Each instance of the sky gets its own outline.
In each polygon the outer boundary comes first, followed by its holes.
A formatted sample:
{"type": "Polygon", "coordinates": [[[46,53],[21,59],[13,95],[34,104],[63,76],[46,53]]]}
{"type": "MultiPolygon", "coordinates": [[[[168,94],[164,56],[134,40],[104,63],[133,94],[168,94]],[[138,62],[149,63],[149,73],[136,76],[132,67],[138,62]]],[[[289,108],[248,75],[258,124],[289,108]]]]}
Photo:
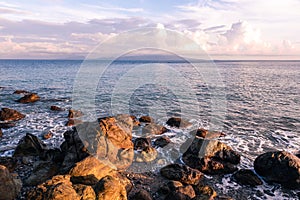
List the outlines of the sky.
{"type": "Polygon", "coordinates": [[[300,60],[300,0],[198,0],[189,0],[185,1],[173,0],[104,0],[100,1],[90,0],[79,1],[63,0],[24,0],[4,1],[0,0],[0,59],[83,59],[93,49],[102,42],[127,31],[146,28],[155,28],[173,30],[192,40],[198,45],[211,57],[215,59],[293,59],[300,60]]]}

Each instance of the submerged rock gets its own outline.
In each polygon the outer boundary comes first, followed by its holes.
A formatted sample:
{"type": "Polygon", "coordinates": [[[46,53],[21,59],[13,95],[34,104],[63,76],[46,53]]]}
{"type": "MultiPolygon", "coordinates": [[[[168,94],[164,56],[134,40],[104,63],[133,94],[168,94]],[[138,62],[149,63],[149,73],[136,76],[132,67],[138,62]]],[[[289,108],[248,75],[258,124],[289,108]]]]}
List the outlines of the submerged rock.
{"type": "Polygon", "coordinates": [[[1,165],[0,166],[0,200],[12,200],[16,199],[16,198],[20,192],[21,188],[21,184],[20,181],[17,180],[13,178],[13,177],[9,172],[9,171],[5,166],[1,165]]]}
{"type": "Polygon", "coordinates": [[[286,187],[291,188],[300,188],[300,158],[288,152],[284,151],[277,151],[271,152],[264,153],[260,155],[255,159],[254,163],[254,167],[255,171],[267,181],[279,183],[286,187]]]}
{"type": "Polygon", "coordinates": [[[241,169],[235,173],[234,176],[234,177],[239,184],[243,185],[247,185],[254,186],[261,185],[263,184],[262,180],[251,170],[249,169],[241,169]]]}
{"type": "Polygon", "coordinates": [[[3,121],[15,121],[25,118],[25,115],[24,115],[17,111],[12,109],[6,108],[2,108],[0,112],[0,120],[3,121]]]}
{"type": "Polygon", "coordinates": [[[192,123],[189,122],[181,118],[177,117],[172,117],[165,123],[171,127],[182,128],[187,128],[193,125],[192,124],[192,123]]]}
{"type": "Polygon", "coordinates": [[[0,137],[4,136],[3,135],[3,133],[0,127],[0,137]]]}
{"type": "Polygon", "coordinates": [[[145,123],[150,123],[154,122],[154,119],[149,116],[143,116],[139,118],[139,121],[145,123]]]}
{"type": "Polygon", "coordinates": [[[185,165],[179,164],[171,164],[161,168],[160,172],[161,174],[161,175],[171,180],[178,181],[185,184],[191,184],[195,185],[199,183],[200,180],[203,176],[203,174],[199,171],[195,169],[193,169],[185,165]]]}
{"type": "Polygon", "coordinates": [[[157,147],[163,148],[164,147],[170,143],[171,142],[170,138],[166,136],[164,136],[157,138],[154,142],[154,146],[157,147]]]}
{"type": "Polygon", "coordinates": [[[16,124],[11,122],[6,122],[2,123],[1,121],[0,125],[0,129],[6,129],[14,127],[16,124]]]}
{"type": "Polygon", "coordinates": [[[35,93],[29,93],[31,94],[27,94],[23,97],[17,100],[17,102],[22,103],[33,103],[40,100],[40,97],[35,93]]]}
{"type": "Polygon", "coordinates": [[[50,131],[44,134],[43,135],[43,139],[50,139],[53,135],[54,134],[50,131]]]}
{"type": "Polygon", "coordinates": [[[60,107],[54,105],[50,107],[50,110],[55,111],[64,111],[64,109],[60,107]]]}
{"type": "Polygon", "coordinates": [[[13,94],[29,94],[31,93],[25,90],[15,90],[13,94]]]}
{"type": "Polygon", "coordinates": [[[99,200],[127,200],[127,193],[125,188],[118,180],[111,176],[105,176],[97,183],[95,187],[96,199],[99,200]]]}
{"type": "Polygon", "coordinates": [[[70,109],[68,114],[68,118],[78,118],[83,116],[83,113],[79,110],[70,109]]]}
{"type": "Polygon", "coordinates": [[[161,125],[156,124],[152,123],[147,125],[142,129],[142,133],[145,135],[160,135],[168,131],[168,129],[161,125]]]}

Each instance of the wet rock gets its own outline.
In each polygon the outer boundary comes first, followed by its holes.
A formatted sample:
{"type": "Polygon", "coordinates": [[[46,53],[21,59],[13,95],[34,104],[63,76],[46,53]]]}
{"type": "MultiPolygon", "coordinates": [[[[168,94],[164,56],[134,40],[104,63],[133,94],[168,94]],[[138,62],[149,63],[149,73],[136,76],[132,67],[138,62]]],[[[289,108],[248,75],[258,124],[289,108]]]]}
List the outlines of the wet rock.
{"type": "Polygon", "coordinates": [[[200,180],[203,176],[203,174],[199,171],[195,169],[193,169],[185,165],[179,164],[171,164],[161,168],[160,172],[161,174],[161,175],[171,180],[178,181],[185,184],[191,184],[195,185],[199,183],[200,180]]]}
{"type": "Polygon", "coordinates": [[[133,122],[133,126],[136,127],[141,125],[139,120],[137,120],[136,116],[131,115],[130,117],[132,118],[133,122]]]}
{"type": "Polygon", "coordinates": [[[155,160],[157,158],[157,154],[158,154],[156,149],[150,146],[148,147],[147,147],[141,151],[140,151],[135,154],[136,156],[135,161],[138,162],[149,162],[155,160]]]}
{"type": "Polygon", "coordinates": [[[248,169],[242,169],[238,171],[234,174],[234,177],[239,184],[244,185],[248,185],[253,186],[262,185],[263,183],[262,181],[252,170],[248,169]]]}
{"type": "Polygon", "coordinates": [[[45,151],[44,152],[41,156],[40,154],[40,158],[45,161],[51,161],[58,164],[58,163],[61,164],[63,162],[64,158],[64,156],[60,149],[56,148],[54,149],[49,149],[45,151]]]}
{"type": "Polygon", "coordinates": [[[64,109],[60,107],[54,105],[50,107],[50,110],[55,111],[64,111],[64,109]]]}
{"type": "Polygon", "coordinates": [[[6,129],[14,127],[16,124],[11,122],[6,122],[2,123],[1,121],[0,125],[0,129],[6,129]]]}
{"type": "Polygon", "coordinates": [[[159,138],[154,141],[154,146],[162,148],[169,144],[171,142],[170,138],[166,136],[163,136],[159,138]]]}
{"type": "Polygon", "coordinates": [[[72,176],[84,176],[93,175],[99,180],[105,176],[110,174],[114,171],[113,170],[111,167],[104,163],[106,161],[101,161],[96,158],[93,156],[88,156],[88,157],[81,161],[76,163],[76,165],[70,170],[69,174],[72,176]]]}
{"type": "Polygon", "coordinates": [[[94,200],[96,199],[96,195],[92,187],[90,186],[80,184],[77,184],[73,185],[73,187],[78,195],[80,196],[80,200],[94,200]]]}
{"type": "Polygon", "coordinates": [[[99,180],[100,179],[96,178],[94,174],[88,174],[90,175],[82,176],[72,176],[70,179],[73,184],[78,184],[91,185],[95,185],[99,180]]]}
{"type": "Polygon", "coordinates": [[[22,103],[33,103],[40,100],[40,97],[35,93],[29,93],[31,94],[27,94],[23,97],[17,100],[17,102],[22,103]]]}
{"type": "Polygon", "coordinates": [[[70,181],[70,176],[66,175],[57,175],[52,178],[52,179],[45,182],[39,185],[35,188],[30,191],[27,195],[27,199],[30,200],[38,200],[36,199],[45,200],[74,200],[80,200],[80,196],[76,193],[76,190],[72,187],[72,183],[70,181]]]}
{"type": "Polygon", "coordinates": [[[25,115],[24,115],[17,111],[12,109],[6,108],[2,108],[0,112],[0,120],[3,121],[15,121],[25,118],[25,115]]]}
{"type": "Polygon", "coordinates": [[[190,185],[184,185],[181,183],[177,181],[172,181],[167,184],[169,188],[169,193],[165,198],[165,200],[189,200],[195,197],[196,195],[194,190],[192,186],[190,185]]]}
{"type": "Polygon", "coordinates": [[[70,109],[68,114],[68,118],[78,118],[83,116],[83,113],[82,112],[78,110],[70,109]]]}
{"type": "Polygon", "coordinates": [[[207,139],[215,139],[220,137],[225,136],[225,134],[221,132],[211,131],[209,131],[205,129],[201,128],[199,128],[196,132],[196,136],[199,137],[207,139]]]}
{"type": "Polygon", "coordinates": [[[25,90],[16,90],[16,92],[15,90],[13,94],[29,94],[31,93],[25,90]]]}
{"type": "Polygon", "coordinates": [[[54,134],[50,131],[44,134],[43,135],[43,139],[50,139],[53,135],[54,134]]]}
{"type": "Polygon", "coordinates": [[[168,129],[161,125],[156,124],[152,123],[147,125],[142,129],[142,133],[145,135],[160,135],[168,131],[168,129]]]}
{"type": "Polygon", "coordinates": [[[152,145],[151,144],[150,138],[138,138],[134,140],[134,150],[143,150],[152,145]]]}
{"type": "Polygon", "coordinates": [[[217,198],[217,193],[212,187],[207,185],[203,185],[199,184],[199,185],[194,186],[194,191],[195,189],[196,197],[192,199],[195,200],[210,200],[215,199],[216,196],[217,198]]]}
{"type": "Polygon", "coordinates": [[[5,166],[1,165],[0,166],[0,200],[15,200],[19,193],[20,193],[21,185],[15,181],[13,177],[9,172],[9,171],[5,166]]]}
{"type": "Polygon", "coordinates": [[[3,135],[3,133],[0,127],[0,137],[4,136],[3,135]]]}
{"type": "Polygon", "coordinates": [[[97,183],[94,189],[97,197],[96,199],[99,200],[113,200],[111,199],[120,200],[127,200],[127,193],[125,187],[116,179],[111,176],[105,176],[97,183]]]}
{"type": "Polygon", "coordinates": [[[139,121],[145,123],[150,123],[154,122],[153,118],[152,118],[149,116],[143,116],[139,118],[139,121]]]}
{"type": "Polygon", "coordinates": [[[35,136],[29,133],[27,133],[19,142],[17,146],[13,155],[14,157],[31,156],[38,156],[43,155],[43,154],[48,148],[46,144],[45,144],[39,139],[35,136]]]}
{"type": "Polygon", "coordinates": [[[34,168],[33,171],[29,177],[24,181],[24,185],[30,186],[34,186],[42,183],[52,177],[58,173],[59,167],[58,165],[52,162],[46,161],[47,162],[43,161],[44,162],[38,162],[34,168]]]}
{"type": "Polygon", "coordinates": [[[16,158],[12,157],[0,157],[0,165],[2,165],[6,167],[9,171],[9,172],[13,172],[17,165],[18,161],[16,158]]]}
{"type": "Polygon", "coordinates": [[[132,196],[131,200],[152,200],[151,194],[145,190],[143,189],[139,191],[132,196]]]}
{"type": "Polygon", "coordinates": [[[300,159],[296,156],[288,152],[284,151],[276,151],[274,152],[270,152],[264,153],[260,155],[255,159],[254,163],[254,167],[255,171],[267,181],[279,183],[286,187],[291,188],[300,188],[300,159]]]}
{"type": "Polygon", "coordinates": [[[192,123],[189,122],[181,118],[177,117],[172,117],[165,123],[171,127],[182,128],[187,128],[193,125],[192,124],[192,123]]]}
{"type": "Polygon", "coordinates": [[[199,137],[195,137],[193,141],[187,150],[182,157],[183,161],[189,166],[193,168],[198,169],[202,172],[210,174],[222,174],[231,173],[237,170],[236,166],[240,161],[240,155],[236,152],[230,147],[223,143],[216,140],[206,140],[199,137]]]}

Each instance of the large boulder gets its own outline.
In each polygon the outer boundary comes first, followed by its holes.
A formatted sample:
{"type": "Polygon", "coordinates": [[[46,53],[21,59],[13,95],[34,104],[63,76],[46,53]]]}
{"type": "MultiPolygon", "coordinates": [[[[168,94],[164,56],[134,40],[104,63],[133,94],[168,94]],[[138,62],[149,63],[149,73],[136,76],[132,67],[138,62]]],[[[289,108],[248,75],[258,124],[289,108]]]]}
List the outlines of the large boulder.
{"type": "Polygon", "coordinates": [[[115,178],[111,176],[105,176],[97,183],[95,187],[95,191],[97,196],[96,200],[127,200],[127,193],[125,187],[115,178]]]}
{"type": "Polygon", "coordinates": [[[17,146],[13,155],[14,157],[31,156],[41,156],[45,153],[44,152],[48,150],[48,148],[46,144],[45,144],[33,134],[27,133],[19,142],[17,146]]]}
{"type": "Polygon", "coordinates": [[[178,181],[185,184],[191,184],[195,185],[199,183],[200,180],[203,176],[203,174],[199,171],[195,169],[193,169],[185,165],[179,164],[171,164],[161,168],[160,172],[161,174],[161,175],[171,180],[178,181]]]}
{"type": "Polygon", "coordinates": [[[161,125],[155,124],[156,123],[153,123],[146,125],[142,130],[143,135],[160,135],[168,131],[168,129],[161,125]]]}
{"type": "Polygon", "coordinates": [[[14,121],[19,120],[25,118],[25,115],[15,110],[7,108],[2,108],[0,112],[0,120],[3,121],[14,121]]]}
{"type": "Polygon", "coordinates": [[[235,179],[239,184],[244,185],[248,185],[253,186],[262,185],[263,183],[262,181],[252,170],[248,169],[241,169],[235,173],[234,176],[235,179]]]}
{"type": "Polygon", "coordinates": [[[187,128],[192,126],[192,122],[191,124],[190,122],[178,117],[173,117],[169,118],[167,122],[165,123],[171,127],[182,128],[187,128]]]}
{"type": "Polygon", "coordinates": [[[9,172],[9,171],[5,166],[1,165],[0,166],[0,200],[15,200],[19,193],[20,193],[21,187],[20,183],[17,182],[9,172]]]}
{"type": "Polygon", "coordinates": [[[231,173],[237,170],[236,166],[240,161],[240,155],[227,145],[219,141],[215,140],[206,140],[202,138],[196,136],[191,144],[182,157],[183,161],[189,166],[193,168],[198,169],[202,172],[209,174],[222,174],[231,173]]]}
{"type": "Polygon", "coordinates": [[[33,103],[40,100],[40,97],[35,93],[29,93],[31,94],[26,94],[26,95],[17,100],[17,102],[22,103],[33,103]]]}
{"type": "Polygon", "coordinates": [[[300,188],[300,158],[288,152],[284,151],[276,151],[274,152],[270,152],[264,153],[260,155],[255,159],[254,163],[254,167],[255,171],[267,181],[279,183],[289,188],[300,188]]]}

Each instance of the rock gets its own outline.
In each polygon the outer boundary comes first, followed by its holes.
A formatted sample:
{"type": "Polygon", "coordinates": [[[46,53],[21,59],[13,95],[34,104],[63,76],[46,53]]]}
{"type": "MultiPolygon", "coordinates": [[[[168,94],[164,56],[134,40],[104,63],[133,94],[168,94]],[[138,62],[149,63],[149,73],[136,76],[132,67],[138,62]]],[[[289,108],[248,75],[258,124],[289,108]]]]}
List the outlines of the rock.
{"type": "Polygon", "coordinates": [[[64,156],[60,149],[56,148],[54,149],[49,149],[45,151],[44,152],[41,156],[40,154],[40,158],[45,161],[51,161],[58,164],[58,163],[61,164],[63,162],[64,158],[64,156]]]}
{"type": "Polygon", "coordinates": [[[44,134],[43,135],[43,139],[50,139],[53,135],[54,134],[50,131],[44,134]]]}
{"type": "Polygon", "coordinates": [[[82,120],[74,119],[68,119],[67,124],[66,122],[66,126],[73,126],[78,125],[82,123],[82,120]]]}
{"type": "Polygon", "coordinates": [[[27,94],[23,97],[17,100],[17,102],[22,103],[33,103],[40,100],[40,97],[35,93],[29,93],[31,94],[27,94]]]}
{"type": "Polygon", "coordinates": [[[6,167],[9,171],[11,173],[13,172],[17,165],[18,160],[16,158],[12,157],[0,157],[0,165],[2,165],[6,167]]]}
{"type": "Polygon", "coordinates": [[[156,124],[152,123],[147,125],[142,129],[142,133],[145,135],[160,135],[168,131],[168,129],[161,125],[156,124]]]}
{"type": "Polygon", "coordinates": [[[95,189],[96,194],[97,198],[95,199],[100,200],[127,200],[127,195],[125,187],[116,179],[111,176],[105,176],[96,184],[95,189]]]}
{"type": "Polygon", "coordinates": [[[70,176],[66,175],[59,175],[52,177],[52,179],[45,182],[32,189],[29,193],[28,191],[27,198],[25,199],[32,200],[63,200],[81,200],[80,196],[76,193],[76,190],[72,187],[72,183],[70,181],[70,176]]]}
{"type": "Polygon", "coordinates": [[[274,182],[279,183],[286,187],[291,188],[300,188],[300,159],[296,156],[288,152],[284,151],[276,151],[274,152],[270,152],[264,153],[260,155],[255,159],[254,163],[254,167],[255,171],[267,181],[270,182],[274,182]]]}
{"type": "Polygon", "coordinates": [[[75,166],[70,170],[69,174],[72,176],[84,176],[93,175],[99,180],[105,176],[112,173],[113,171],[113,169],[109,166],[99,160],[93,156],[88,156],[83,160],[79,162],[77,162],[75,166]]]}
{"type": "Polygon", "coordinates": [[[78,195],[80,196],[80,200],[94,200],[96,199],[96,195],[92,187],[90,186],[80,184],[77,184],[73,185],[73,187],[78,195]]]}
{"type": "Polygon", "coordinates": [[[152,200],[151,194],[145,190],[143,189],[139,191],[133,195],[131,199],[134,200],[152,200]]]}
{"type": "Polygon", "coordinates": [[[167,184],[169,188],[170,193],[166,196],[165,200],[189,200],[195,197],[196,195],[194,190],[192,186],[190,185],[183,185],[179,182],[175,181],[172,181],[167,184]]]}
{"type": "Polygon", "coordinates": [[[171,127],[182,128],[187,128],[193,125],[192,124],[192,123],[189,122],[181,118],[177,117],[172,117],[165,123],[171,127]]]}
{"type": "Polygon", "coordinates": [[[137,120],[136,116],[131,115],[130,117],[131,117],[133,121],[133,125],[134,127],[139,126],[141,125],[139,121],[140,120],[137,120]]]}
{"type": "Polygon", "coordinates": [[[150,123],[154,122],[153,118],[152,118],[149,116],[143,116],[139,118],[139,121],[145,123],[150,123]]]}
{"type": "Polygon", "coordinates": [[[31,93],[25,90],[16,90],[16,92],[15,90],[13,94],[29,94],[31,93]]]}
{"type": "Polygon", "coordinates": [[[225,136],[225,134],[221,132],[211,131],[205,130],[207,129],[199,128],[196,132],[196,136],[199,137],[207,139],[213,139],[218,138],[224,136],[225,136]]]}
{"type": "Polygon", "coordinates": [[[254,186],[261,185],[263,184],[262,180],[251,170],[249,169],[241,169],[235,173],[234,176],[234,177],[239,184],[243,185],[247,185],[254,186]]]}
{"type": "Polygon", "coordinates": [[[16,124],[11,122],[6,122],[2,123],[1,121],[0,125],[0,129],[6,129],[14,127],[16,124]]]}
{"type": "Polygon", "coordinates": [[[31,156],[38,156],[43,155],[43,154],[47,149],[48,151],[47,145],[45,144],[39,139],[35,136],[29,133],[27,133],[19,142],[17,146],[13,155],[14,157],[31,156]]]}
{"type": "Polygon", "coordinates": [[[178,181],[185,184],[190,184],[194,185],[198,184],[200,180],[203,176],[203,174],[199,171],[195,169],[193,169],[185,165],[179,164],[170,164],[160,169],[160,171],[161,175],[171,180],[178,181]]]}
{"type": "Polygon", "coordinates": [[[161,136],[163,137],[160,137],[154,141],[154,146],[162,148],[169,144],[171,142],[170,138],[166,136],[161,136]]]}
{"type": "Polygon", "coordinates": [[[189,166],[193,168],[198,169],[202,172],[210,174],[222,174],[231,173],[237,170],[236,166],[240,161],[240,155],[236,152],[230,147],[223,143],[216,140],[206,140],[199,137],[195,137],[193,141],[187,150],[182,157],[183,161],[189,166]]]}
{"type": "Polygon", "coordinates": [[[194,191],[195,189],[196,197],[192,199],[195,200],[210,200],[215,199],[216,196],[217,198],[217,193],[211,186],[203,185],[199,184],[199,185],[194,186],[194,191]]]}
{"type": "Polygon", "coordinates": [[[82,112],[78,110],[70,109],[69,112],[68,116],[69,120],[71,118],[78,118],[83,116],[83,113],[82,112]]]}
{"type": "Polygon", "coordinates": [[[44,162],[40,162],[34,167],[33,171],[29,177],[24,181],[24,185],[30,186],[34,186],[40,184],[45,181],[52,177],[58,173],[59,167],[58,165],[52,162],[46,161],[42,161],[44,162]]]}
{"type": "Polygon", "coordinates": [[[64,111],[64,109],[54,105],[50,107],[50,110],[55,111],[64,111]]]}
{"type": "Polygon", "coordinates": [[[94,174],[88,174],[90,175],[82,176],[72,176],[70,179],[73,184],[78,184],[91,185],[95,185],[99,180],[100,179],[96,178],[94,174]]]}
{"type": "Polygon", "coordinates": [[[0,127],[0,137],[4,136],[3,135],[3,133],[0,127]]]}
{"type": "Polygon", "coordinates": [[[0,200],[12,200],[16,199],[16,198],[20,192],[20,188],[21,189],[20,185],[16,183],[16,182],[12,176],[9,172],[9,171],[5,166],[1,165],[0,166],[0,200]]]}
{"type": "Polygon", "coordinates": [[[150,146],[148,147],[147,147],[141,151],[136,153],[136,156],[135,161],[138,162],[149,162],[155,160],[157,158],[157,154],[158,154],[156,149],[150,146]]]}
{"type": "Polygon", "coordinates": [[[26,115],[24,115],[17,111],[12,109],[6,108],[2,108],[0,112],[0,120],[3,121],[15,121],[20,120],[26,117],[24,116],[26,115]]]}
{"type": "Polygon", "coordinates": [[[151,146],[151,142],[149,138],[138,138],[134,140],[134,150],[143,150],[150,146],[151,146]]]}

